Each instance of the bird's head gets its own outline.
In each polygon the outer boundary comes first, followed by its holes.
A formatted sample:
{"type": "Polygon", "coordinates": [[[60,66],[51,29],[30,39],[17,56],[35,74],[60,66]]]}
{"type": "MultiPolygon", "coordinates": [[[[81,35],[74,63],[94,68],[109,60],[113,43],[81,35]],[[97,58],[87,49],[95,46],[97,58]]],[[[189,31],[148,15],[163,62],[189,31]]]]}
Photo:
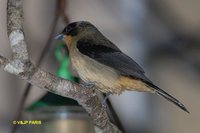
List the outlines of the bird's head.
{"type": "Polygon", "coordinates": [[[76,40],[89,36],[93,35],[98,32],[97,28],[89,22],[85,21],[77,21],[79,22],[74,22],[67,25],[62,32],[58,35],[57,35],[55,39],[62,40],[64,40],[69,48],[70,44],[71,46],[72,40],[73,42],[76,38],[76,40]]]}

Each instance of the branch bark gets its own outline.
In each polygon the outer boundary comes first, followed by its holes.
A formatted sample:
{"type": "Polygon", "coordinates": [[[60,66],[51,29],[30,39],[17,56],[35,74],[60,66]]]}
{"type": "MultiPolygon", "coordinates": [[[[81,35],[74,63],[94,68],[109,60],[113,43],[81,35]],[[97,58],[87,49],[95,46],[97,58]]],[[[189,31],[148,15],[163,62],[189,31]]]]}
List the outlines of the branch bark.
{"type": "Polygon", "coordinates": [[[23,0],[8,0],[7,15],[7,24],[9,40],[12,51],[12,59],[7,59],[0,55],[0,67],[6,71],[17,76],[22,79],[25,80],[33,85],[46,90],[65,97],[71,98],[77,101],[90,115],[92,119],[94,124],[100,129],[100,132],[113,133],[120,133],[121,131],[114,125],[110,121],[106,112],[105,108],[102,107],[101,102],[97,95],[93,89],[82,88],[80,85],[67,80],[65,80],[43,70],[34,66],[30,60],[23,30],[23,12],[22,8],[23,0]]]}

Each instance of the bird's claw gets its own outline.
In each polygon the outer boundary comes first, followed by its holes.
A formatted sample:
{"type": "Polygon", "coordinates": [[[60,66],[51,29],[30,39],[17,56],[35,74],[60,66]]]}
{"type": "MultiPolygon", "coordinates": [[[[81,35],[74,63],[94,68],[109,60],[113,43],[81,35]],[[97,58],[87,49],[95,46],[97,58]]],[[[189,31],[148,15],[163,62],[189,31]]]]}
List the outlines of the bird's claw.
{"type": "Polygon", "coordinates": [[[111,95],[110,91],[109,93],[107,93],[105,97],[102,101],[102,103],[101,101],[102,107],[107,108],[107,106],[106,102],[110,95],[111,95]]]}
{"type": "Polygon", "coordinates": [[[104,99],[101,103],[103,108],[107,108],[106,100],[105,102],[104,99]]]}
{"type": "Polygon", "coordinates": [[[94,82],[83,82],[79,85],[81,85],[81,87],[86,88],[90,88],[88,89],[94,88],[95,84],[94,82]]]}

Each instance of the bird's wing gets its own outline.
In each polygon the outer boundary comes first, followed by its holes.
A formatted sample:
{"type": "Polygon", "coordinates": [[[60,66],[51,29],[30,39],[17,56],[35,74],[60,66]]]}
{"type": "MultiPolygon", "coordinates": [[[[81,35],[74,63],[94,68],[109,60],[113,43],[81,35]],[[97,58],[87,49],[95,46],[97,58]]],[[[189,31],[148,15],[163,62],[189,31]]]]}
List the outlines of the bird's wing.
{"type": "Polygon", "coordinates": [[[104,45],[106,44],[95,44],[91,41],[87,40],[79,40],[77,43],[77,47],[80,52],[85,55],[105,65],[115,69],[115,70],[119,71],[121,75],[128,76],[133,77],[133,78],[142,80],[150,82],[152,82],[146,78],[144,74],[144,70],[132,59],[119,50],[115,45],[110,42],[106,42],[110,44],[104,45]]]}

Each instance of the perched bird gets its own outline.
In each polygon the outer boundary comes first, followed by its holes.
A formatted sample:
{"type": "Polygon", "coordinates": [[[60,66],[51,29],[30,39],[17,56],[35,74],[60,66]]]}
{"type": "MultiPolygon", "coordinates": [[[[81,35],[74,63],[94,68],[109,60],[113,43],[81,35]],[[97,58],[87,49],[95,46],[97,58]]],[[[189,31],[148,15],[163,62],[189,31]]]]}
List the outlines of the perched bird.
{"type": "Polygon", "coordinates": [[[73,66],[77,72],[79,76],[86,84],[91,85],[95,85],[101,92],[109,94],[119,94],[126,90],[131,91],[135,91],[155,93],[165,98],[179,107],[185,111],[189,113],[185,106],[175,98],[166,92],[155,85],[145,76],[144,71],[135,61],[125,54],[114,44],[110,41],[93,25],[89,22],[85,21],[75,22],[71,23],[65,27],[63,31],[55,38],[58,39],[64,40],[67,46],[69,51],[69,55],[73,66]]]}

